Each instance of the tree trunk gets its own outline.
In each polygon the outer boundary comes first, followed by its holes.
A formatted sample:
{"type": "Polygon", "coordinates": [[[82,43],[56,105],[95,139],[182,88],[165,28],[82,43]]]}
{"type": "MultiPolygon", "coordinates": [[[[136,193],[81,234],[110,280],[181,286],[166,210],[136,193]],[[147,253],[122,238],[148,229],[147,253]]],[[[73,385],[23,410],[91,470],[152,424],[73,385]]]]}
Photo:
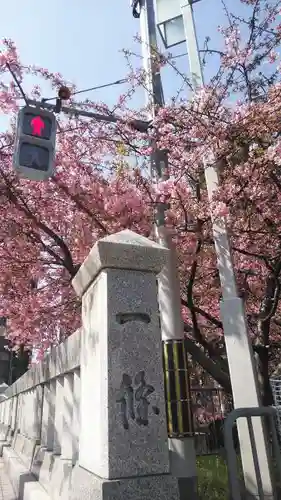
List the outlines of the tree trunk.
{"type": "Polygon", "coordinates": [[[269,406],[273,404],[273,397],[271,388],[270,384],[269,373],[269,350],[264,346],[259,346],[259,349],[256,348],[255,357],[256,365],[258,374],[258,378],[261,392],[261,398],[263,406],[269,406]]]}
{"type": "Polygon", "coordinates": [[[257,325],[257,337],[255,341],[255,356],[262,402],[265,406],[271,405],[273,401],[272,393],[269,380],[269,344],[271,320],[274,315],[275,311],[274,305],[276,289],[276,278],[272,273],[267,278],[265,295],[260,307],[260,318],[257,325]]]}
{"type": "Polygon", "coordinates": [[[227,393],[232,394],[230,378],[229,373],[225,372],[219,362],[214,362],[211,358],[207,357],[203,350],[199,347],[190,339],[186,337],[185,342],[186,348],[189,353],[194,361],[195,361],[215,379],[223,388],[227,393]]]}
{"type": "Polygon", "coordinates": [[[14,357],[12,364],[13,368],[12,377],[12,382],[14,382],[24,374],[28,369],[30,358],[30,351],[28,351],[24,350],[24,346],[22,344],[18,353],[18,356],[14,357]]]}

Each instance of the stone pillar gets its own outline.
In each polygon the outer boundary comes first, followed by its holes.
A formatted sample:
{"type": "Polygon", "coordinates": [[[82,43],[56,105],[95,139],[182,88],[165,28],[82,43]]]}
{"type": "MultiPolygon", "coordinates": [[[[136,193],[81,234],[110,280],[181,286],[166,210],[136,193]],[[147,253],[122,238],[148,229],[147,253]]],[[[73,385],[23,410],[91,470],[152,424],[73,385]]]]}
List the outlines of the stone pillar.
{"type": "Polygon", "coordinates": [[[10,403],[10,418],[9,431],[6,439],[10,445],[12,441],[16,431],[17,408],[18,406],[18,396],[15,396],[11,398],[10,403]]]}
{"type": "Polygon", "coordinates": [[[26,393],[24,393],[24,401],[25,405],[23,410],[24,414],[24,426],[22,434],[39,444],[41,435],[42,415],[43,396],[43,392],[42,387],[38,385],[26,393]]]}
{"type": "Polygon", "coordinates": [[[61,453],[62,433],[63,429],[63,416],[64,396],[63,391],[64,393],[64,382],[63,377],[58,377],[56,380],[56,384],[55,407],[55,417],[54,434],[53,453],[56,455],[60,455],[61,453]]]}
{"type": "Polygon", "coordinates": [[[37,385],[35,389],[35,393],[33,399],[34,411],[35,415],[33,423],[33,436],[37,443],[38,445],[40,442],[41,438],[42,424],[43,402],[43,388],[41,385],[37,385]]]}
{"type": "Polygon", "coordinates": [[[80,373],[80,369],[74,371],[73,390],[74,395],[73,406],[72,430],[73,432],[73,453],[72,460],[74,465],[78,461],[79,451],[79,445],[80,423],[80,396],[81,388],[80,373]]]}
{"type": "Polygon", "coordinates": [[[16,433],[20,433],[21,432],[22,414],[22,398],[23,394],[21,393],[19,393],[18,396],[18,407],[16,421],[16,433]]]}
{"type": "Polygon", "coordinates": [[[5,434],[6,438],[7,438],[10,422],[10,404],[11,400],[9,399],[10,400],[5,400],[4,405],[4,424],[5,434]]]}
{"type": "Polygon", "coordinates": [[[54,443],[54,430],[55,408],[56,380],[52,380],[44,385],[44,401],[43,405],[42,426],[41,445],[45,447],[47,451],[52,451],[54,443]]]}
{"type": "Polygon", "coordinates": [[[32,423],[31,420],[33,419],[32,404],[31,398],[32,396],[32,390],[29,390],[23,393],[22,404],[22,421],[21,434],[26,437],[30,437],[30,432],[32,423]]]}
{"type": "Polygon", "coordinates": [[[1,414],[1,421],[4,425],[5,415],[5,401],[7,400],[3,400],[1,404],[2,411],[1,414]]]}
{"type": "Polygon", "coordinates": [[[5,401],[5,426],[8,428],[10,424],[10,407],[11,399],[9,399],[5,401]]]}
{"type": "Polygon", "coordinates": [[[7,415],[7,400],[3,400],[0,405],[1,409],[1,416],[0,435],[0,441],[6,441],[7,439],[8,432],[7,415]]]}
{"type": "Polygon", "coordinates": [[[1,430],[0,441],[5,441],[7,436],[7,428],[5,424],[5,418],[6,406],[6,402],[5,400],[1,402],[1,430]]]}
{"type": "Polygon", "coordinates": [[[46,448],[47,440],[48,419],[49,407],[49,383],[44,384],[43,403],[42,423],[41,442],[41,446],[45,448],[46,448]]]}
{"type": "Polygon", "coordinates": [[[63,412],[63,424],[62,435],[61,454],[61,458],[65,460],[72,460],[73,456],[73,430],[72,426],[73,414],[73,408],[74,392],[73,394],[74,377],[73,373],[69,373],[64,376],[64,389],[63,412]]]}
{"type": "Polygon", "coordinates": [[[169,460],[163,379],[162,353],[156,276],[161,270],[168,256],[168,251],[161,246],[130,231],[124,231],[98,241],[72,281],[78,295],[82,297],[81,380],[79,464],[74,468],[70,500],[79,500],[85,496],[92,498],[130,500],[136,499],[149,500],[153,497],[170,500],[178,500],[178,489],[177,480],[169,474],[169,460]]]}
{"type": "Polygon", "coordinates": [[[13,434],[12,426],[13,414],[14,398],[10,398],[8,401],[8,412],[9,410],[8,417],[8,423],[6,440],[9,444],[11,442],[13,434]]]}
{"type": "Polygon", "coordinates": [[[3,400],[0,404],[0,441],[5,441],[5,437],[4,420],[4,402],[3,400]]]}
{"type": "Polygon", "coordinates": [[[18,410],[18,396],[14,396],[12,400],[13,401],[12,410],[11,428],[14,433],[16,429],[16,425],[18,410]]]}

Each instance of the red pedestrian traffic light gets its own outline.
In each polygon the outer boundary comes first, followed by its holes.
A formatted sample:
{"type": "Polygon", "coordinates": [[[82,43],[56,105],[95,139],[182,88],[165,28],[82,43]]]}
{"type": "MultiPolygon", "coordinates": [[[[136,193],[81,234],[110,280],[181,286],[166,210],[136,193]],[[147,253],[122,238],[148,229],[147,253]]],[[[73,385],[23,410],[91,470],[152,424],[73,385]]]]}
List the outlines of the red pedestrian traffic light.
{"type": "Polygon", "coordinates": [[[45,124],[43,120],[40,116],[36,116],[31,120],[30,124],[32,129],[32,135],[42,136],[42,132],[43,132],[45,128],[45,124]]]}
{"type": "Polygon", "coordinates": [[[54,174],[55,154],[56,130],[56,116],[51,112],[38,107],[26,106],[19,111],[18,122],[14,156],[14,167],[20,176],[33,180],[46,180],[54,174]]]}
{"type": "Polygon", "coordinates": [[[48,140],[51,138],[53,124],[49,117],[41,114],[26,112],[24,115],[22,125],[22,130],[24,134],[48,140]]]}

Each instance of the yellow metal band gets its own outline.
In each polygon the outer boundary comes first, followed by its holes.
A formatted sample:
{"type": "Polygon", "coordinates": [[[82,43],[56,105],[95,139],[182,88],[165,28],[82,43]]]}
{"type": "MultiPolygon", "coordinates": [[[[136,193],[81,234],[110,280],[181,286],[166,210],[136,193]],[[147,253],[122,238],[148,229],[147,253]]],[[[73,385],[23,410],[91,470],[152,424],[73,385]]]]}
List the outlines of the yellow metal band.
{"type": "Polygon", "coordinates": [[[163,342],[163,360],[166,404],[167,420],[167,428],[169,437],[180,437],[194,434],[192,413],[191,396],[188,370],[187,355],[184,340],[170,340],[163,342]]]}

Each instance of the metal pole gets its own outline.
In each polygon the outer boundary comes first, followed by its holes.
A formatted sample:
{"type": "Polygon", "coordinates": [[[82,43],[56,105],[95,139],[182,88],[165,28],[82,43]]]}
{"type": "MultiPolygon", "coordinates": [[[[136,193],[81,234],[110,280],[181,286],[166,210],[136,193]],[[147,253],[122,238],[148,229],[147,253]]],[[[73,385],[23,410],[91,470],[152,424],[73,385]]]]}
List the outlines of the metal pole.
{"type": "MultiPolygon", "coordinates": [[[[121,118],[113,114],[109,115],[104,115],[97,113],[81,110],[77,108],[62,106],[60,111],[71,116],[83,116],[83,117],[95,119],[95,120],[110,123],[125,123],[125,121],[121,118]]],[[[38,107],[52,111],[56,113],[56,105],[51,104],[44,101],[28,100],[28,105],[38,107]]],[[[134,119],[131,123],[132,127],[141,132],[147,132],[152,122],[150,122],[134,119]]]]}
{"type": "MultiPolygon", "coordinates": [[[[159,296],[162,332],[162,340],[179,339],[184,338],[184,334],[183,323],[181,315],[181,303],[179,279],[177,272],[177,264],[176,251],[172,241],[170,232],[165,226],[165,213],[167,206],[163,203],[156,204],[155,223],[155,231],[158,242],[171,250],[171,259],[169,264],[164,270],[159,277],[159,296]]],[[[153,0],[142,0],[141,4],[140,19],[143,59],[143,64],[147,75],[146,84],[146,89],[147,103],[151,111],[151,116],[148,118],[153,122],[158,109],[156,108],[164,105],[164,99],[160,73],[154,69],[153,62],[153,51],[157,50],[156,26],[153,0]]],[[[151,177],[157,176],[160,180],[168,180],[168,159],[166,153],[155,148],[151,158],[151,177]]]]}
{"type": "MultiPolygon", "coordinates": [[[[179,342],[183,344],[184,332],[181,310],[180,281],[179,281],[176,249],[173,243],[171,234],[165,226],[165,204],[157,204],[156,209],[155,220],[155,230],[157,241],[162,245],[170,249],[170,260],[158,278],[158,295],[161,323],[162,341],[174,344],[172,351],[176,353],[179,342]]],[[[160,72],[154,68],[153,59],[157,52],[157,42],[155,12],[153,0],[140,0],[140,19],[142,46],[143,64],[146,75],[146,96],[151,115],[149,118],[153,121],[157,112],[157,107],[164,106],[164,100],[160,72]]],[[[188,499],[192,500],[197,498],[197,484],[196,457],[193,437],[178,436],[169,438],[170,466],[171,472],[178,480],[180,496],[181,500],[188,499]]],[[[151,159],[151,174],[152,178],[155,172],[160,180],[168,180],[168,159],[166,153],[155,149],[154,154],[151,159]]],[[[178,409],[178,417],[186,426],[191,424],[185,419],[178,409]]],[[[184,386],[184,390],[188,393],[187,380],[178,386],[184,386]]],[[[186,376],[183,370],[178,370],[177,374],[186,376]]],[[[172,353],[170,361],[176,366],[172,353]]],[[[178,408],[185,406],[179,400],[178,408]]],[[[181,400],[182,396],[179,389],[178,399],[181,400]]],[[[190,405],[190,401],[185,401],[186,405],[190,405]]]]}
{"type": "MultiPolygon", "coordinates": [[[[238,296],[234,269],[225,218],[212,218],[213,234],[223,299],[220,304],[221,316],[222,321],[233,395],[235,408],[248,407],[257,407],[261,405],[260,396],[252,347],[249,337],[244,309],[243,300],[238,296]]],[[[203,76],[193,15],[192,0],[180,0],[185,32],[190,71],[194,90],[203,85],[203,76]]],[[[249,434],[246,421],[241,420],[238,426],[241,449],[242,463],[247,487],[252,494],[258,495],[258,487],[249,434]]],[[[265,433],[261,420],[256,418],[253,424],[260,463],[260,468],[262,472],[263,492],[271,499],[272,491],[272,483],[269,464],[269,456],[265,433]]],[[[214,155],[210,155],[204,162],[205,176],[209,201],[211,202],[219,183],[219,179],[214,155]]]]}

